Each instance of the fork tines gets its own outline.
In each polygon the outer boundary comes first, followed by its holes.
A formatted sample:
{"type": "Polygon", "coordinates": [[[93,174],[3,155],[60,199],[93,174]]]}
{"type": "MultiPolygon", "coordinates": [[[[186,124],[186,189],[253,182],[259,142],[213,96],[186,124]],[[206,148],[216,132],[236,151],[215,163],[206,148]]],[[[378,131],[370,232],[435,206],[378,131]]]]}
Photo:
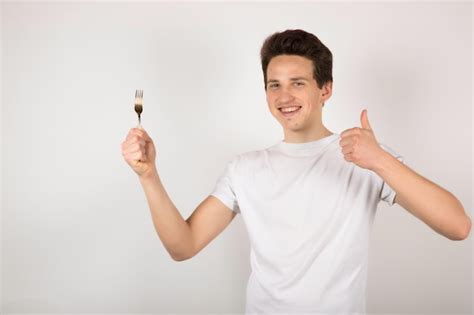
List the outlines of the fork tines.
{"type": "Polygon", "coordinates": [[[135,99],[135,105],[142,106],[143,96],[143,90],[136,90],[135,99]]]}
{"type": "Polygon", "coordinates": [[[143,90],[136,90],[135,98],[143,98],[143,90]]]}

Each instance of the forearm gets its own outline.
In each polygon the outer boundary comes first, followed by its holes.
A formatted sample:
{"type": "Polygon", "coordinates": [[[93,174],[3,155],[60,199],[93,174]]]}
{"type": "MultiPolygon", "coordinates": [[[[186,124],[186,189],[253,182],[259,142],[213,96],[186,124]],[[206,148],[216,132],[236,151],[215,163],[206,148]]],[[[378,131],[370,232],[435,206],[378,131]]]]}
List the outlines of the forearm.
{"type": "Polygon", "coordinates": [[[375,172],[397,193],[396,202],[431,227],[434,230],[452,240],[457,240],[465,238],[469,232],[471,224],[471,220],[465,213],[462,205],[458,199],[448,191],[418,174],[407,166],[403,164],[387,152],[380,160],[380,162],[375,172]]]}
{"type": "Polygon", "coordinates": [[[173,259],[178,260],[184,260],[191,254],[192,248],[192,238],[190,228],[188,224],[183,218],[169,197],[162,184],[158,172],[154,172],[150,176],[139,178],[147,199],[155,229],[157,232],[163,244],[173,259]]]}

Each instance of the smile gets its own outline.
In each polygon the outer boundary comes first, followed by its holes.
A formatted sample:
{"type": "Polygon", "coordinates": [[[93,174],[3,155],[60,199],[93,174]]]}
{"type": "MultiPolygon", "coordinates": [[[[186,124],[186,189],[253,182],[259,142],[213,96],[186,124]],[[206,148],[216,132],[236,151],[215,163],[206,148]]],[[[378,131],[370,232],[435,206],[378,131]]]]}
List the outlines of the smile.
{"type": "Polygon", "coordinates": [[[302,107],[300,106],[292,106],[294,107],[279,108],[279,110],[282,114],[284,117],[289,118],[295,116],[299,111],[302,107]]]}

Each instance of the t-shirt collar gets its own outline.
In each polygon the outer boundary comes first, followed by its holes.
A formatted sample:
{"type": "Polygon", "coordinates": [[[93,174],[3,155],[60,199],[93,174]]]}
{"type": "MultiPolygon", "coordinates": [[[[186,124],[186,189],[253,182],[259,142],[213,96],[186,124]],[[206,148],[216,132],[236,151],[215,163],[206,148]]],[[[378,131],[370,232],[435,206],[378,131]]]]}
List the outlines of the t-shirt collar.
{"type": "Polygon", "coordinates": [[[336,139],[339,138],[339,134],[335,133],[330,135],[313,141],[298,143],[290,143],[283,141],[285,140],[280,140],[274,147],[275,149],[288,155],[295,156],[308,156],[316,154],[319,152],[330,143],[336,139]]]}

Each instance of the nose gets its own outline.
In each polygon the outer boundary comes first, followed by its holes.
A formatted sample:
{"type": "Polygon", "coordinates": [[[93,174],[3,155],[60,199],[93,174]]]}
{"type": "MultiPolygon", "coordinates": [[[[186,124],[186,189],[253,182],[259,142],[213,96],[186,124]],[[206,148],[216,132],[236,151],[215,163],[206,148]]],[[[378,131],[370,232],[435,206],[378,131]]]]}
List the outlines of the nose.
{"type": "Polygon", "coordinates": [[[280,91],[279,96],[278,94],[277,101],[280,101],[278,102],[283,103],[290,102],[294,100],[294,97],[289,89],[290,88],[281,88],[280,91]]]}

